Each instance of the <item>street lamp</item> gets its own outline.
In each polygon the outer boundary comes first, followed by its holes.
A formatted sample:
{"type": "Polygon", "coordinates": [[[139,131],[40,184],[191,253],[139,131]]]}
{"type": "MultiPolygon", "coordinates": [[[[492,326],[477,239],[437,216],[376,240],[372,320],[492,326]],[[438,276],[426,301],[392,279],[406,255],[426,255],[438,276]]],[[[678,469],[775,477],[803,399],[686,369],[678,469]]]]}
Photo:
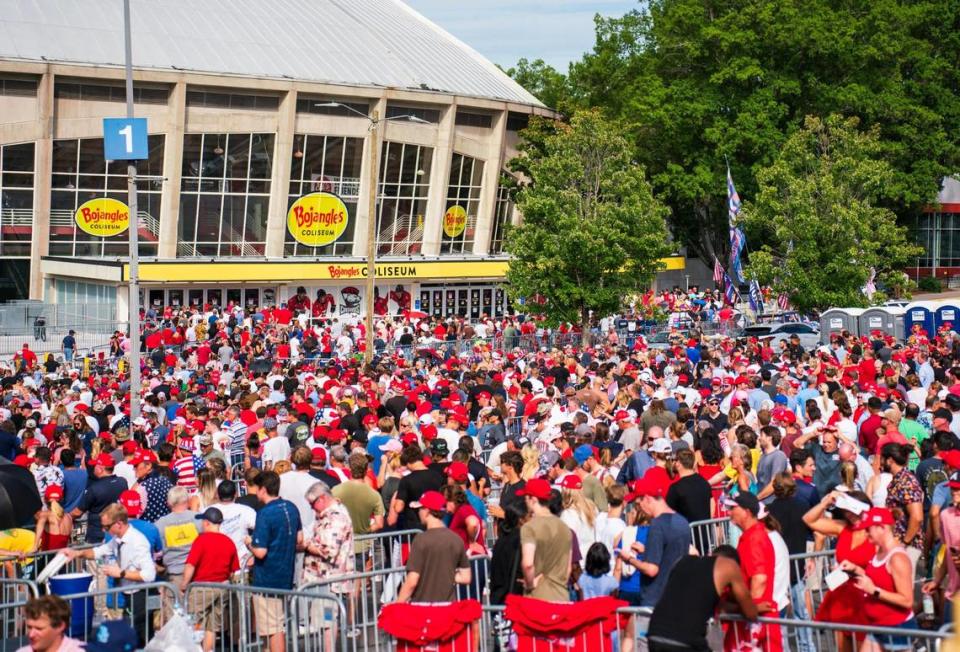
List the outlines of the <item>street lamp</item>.
{"type": "Polygon", "coordinates": [[[369,115],[343,103],[333,101],[313,104],[317,107],[334,108],[343,108],[369,121],[369,157],[370,161],[369,174],[367,264],[366,290],[365,345],[364,359],[367,364],[372,360],[374,352],[374,313],[375,267],[377,243],[376,222],[376,204],[378,173],[378,145],[377,130],[381,122],[396,120],[405,120],[421,124],[430,124],[429,122],[411,114],[389,117],[381,119],[376,109],[369,115]]]}

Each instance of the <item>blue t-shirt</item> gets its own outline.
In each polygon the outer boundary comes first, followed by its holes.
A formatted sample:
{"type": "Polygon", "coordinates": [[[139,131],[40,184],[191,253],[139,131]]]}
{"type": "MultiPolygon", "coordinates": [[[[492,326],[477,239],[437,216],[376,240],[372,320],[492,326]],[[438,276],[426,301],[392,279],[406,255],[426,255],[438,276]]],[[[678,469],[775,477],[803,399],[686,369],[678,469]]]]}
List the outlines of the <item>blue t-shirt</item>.
{"type": "Polygon", "coordinates": [[[278,498],[263,506],[257,514],[252,540],[252,547],[268,549],[264,559],[254,559],[251,586],[289,590],[293,587],[297,534],[302,528],[298,510],[291,502],[278,498]]]}
{"type": "Polygon", "coordinates": [[[386,444],[392,437],[385,435],[377,435],[369,438],[366,450],[368,455],[372,457],[371,467],[375,475],[379,475],[381,461],[383,454],[379,447],[386,444]]]}
{"type": "MultiPolygon", "coordinates": [[[[635,569],[634,573],[630,575],[622,574],[619,587],[621,595],[627,593],[640,594],[642,589],[641,586],[641,579],[642,573],[635,569]]],[[[647,541],[649,532],[649,526],[646,525],[637,527],[637,533],[635,539],[636,542],[645,545],[647,541]]],[[[642,561],[644,558],[644,554],[637,554],[636,558],[642,561]]],[[[622,544],[617,546],[617,551],[623,547],[622,544]]]]}
{"type": "Polygon", "coordinates": [[[659,570],[656,576],[650,577],[642,575],[641,584],[643,588],[641,606],[654,607],[659,601],[673,566],[688,553],[691,542],[691,535],[688,521],[681,515],[674,513],[664,513],[652,520],[645,547],[645,561],[658,566],[659,570]]]}
{"type": "Polygon", "coordinates": [[[88,472],[78,468],[64,468],[64,498],[62,506],[67,513],[72,512],[80,503],[88,483],[88,472]]]}
{"type": "Polygon", "coordinates": [[[468,489],[466,492],[466,496],[469,504],[476,511],[479,518],[483,523],[486,523],[488,519],[488,512],[485,504],[483,500],[475,495],[468,489]]]}
{"type": "Polygon", "coordinates": [[[578,583],[582,591],[582,595],[583,599],[607,596],[611,595],[613,591],[617,590],[619,585],[616,579],[612,576],[607,574],[594,577],[583,573],[579,578],[578,583]]]}

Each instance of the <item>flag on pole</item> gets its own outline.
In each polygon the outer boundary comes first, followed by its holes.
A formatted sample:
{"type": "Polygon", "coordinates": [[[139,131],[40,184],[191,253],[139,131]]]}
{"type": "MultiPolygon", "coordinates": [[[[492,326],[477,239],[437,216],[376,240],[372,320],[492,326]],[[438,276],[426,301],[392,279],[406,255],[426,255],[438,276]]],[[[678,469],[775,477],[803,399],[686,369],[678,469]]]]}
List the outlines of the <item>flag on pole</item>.
{"type": "Polygon", "coordinates": [[[789,299],[787,293],[780,293],[777,301],[779,309],[783,312],[788,310],[789,306],[789,299]]]}
{"type": "Polygon", "coordinates": [[[725,271],[724,273],[724,281],[725,285],[724,294],[726,302],[731,305],[735,305],[739,302],[741,297],[737,288],[733,281],[725,271]]]}
{"type": "Polygon", "coordinates": [[[754,279],[750,281],[749,288],[749,302],[751,310],[756,314],[762,314],[764,309],[761,289],[757,280],[754,279]]]}
{"type": "Polygon", "coordinates": [[[724,280],[724,270],[722,265],[717,257],[715,257],[715,262],[713,274],[713,281],[718,285],[722,284],[724,280]]]}
{"type": "Polygon", "coordinates": [[[871,267],[870,270],[870,275],[865,285],[862,289],[863,294],[869,299],[867,300],[872,300],[873,295],[876,293],[876,287],[875,282],[876,276],[876,272],[875,268],[871,267]]]}
{"type": "Polygon", "coordinates": [[[735,187],[730,170],[728,165],[727,170],[728,214],[730,242],[730,265],[739,284],[745,282],[742,267],[741,255],[746,243],[744,232],[736,224],[741,206],[741,201],[735,187]]]}

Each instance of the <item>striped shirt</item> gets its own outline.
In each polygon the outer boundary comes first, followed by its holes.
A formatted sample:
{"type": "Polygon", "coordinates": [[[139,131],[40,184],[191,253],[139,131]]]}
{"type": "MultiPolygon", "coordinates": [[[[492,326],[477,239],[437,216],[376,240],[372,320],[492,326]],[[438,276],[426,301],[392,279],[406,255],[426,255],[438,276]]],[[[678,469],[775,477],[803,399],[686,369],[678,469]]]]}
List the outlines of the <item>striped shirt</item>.
{"type": "Polygon", "coordinates": [[[244,455],[244,447],[246,442],[247,426],[239,418],[236,422],[225,422],[222,426],[222,430],[229,435],[229,439],[228,450],[230,454],[231,462],[231,466],[242,463],[244,455]]]}

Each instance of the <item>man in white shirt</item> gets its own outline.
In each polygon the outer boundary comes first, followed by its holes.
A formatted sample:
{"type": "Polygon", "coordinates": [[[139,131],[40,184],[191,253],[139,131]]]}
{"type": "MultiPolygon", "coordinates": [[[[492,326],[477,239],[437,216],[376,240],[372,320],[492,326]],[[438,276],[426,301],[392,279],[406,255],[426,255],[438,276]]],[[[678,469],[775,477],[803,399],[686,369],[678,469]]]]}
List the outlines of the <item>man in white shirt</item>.
{"type": "Polygon", "coordinates": [[[276,419],[269,417],[264,420],[264,430],[268,439],[263,445],[263,451],[262,458],[264,466],[264,470],[272,470],[277,461],[289,459],[290,453],[290,447],[289,440],[284,437],[279,437],[277,429],[278,425],[276,419]]]}
{"type": "Polygon", "coordinates": [[[280,474],[280,486],[279,497],[293,503],[300,513],[301,521],[304,530],[309,531],[316,517],[311,505],[306,500],[306,492],[318,480],[309,473],[312,460],[312,452],[307,446],[298,446],[292,453],[291,457],[295,470],[280,474]]]}
{"type": "Polygon", "coordinates": [[[147,627],[147,591],[137,589],[138,584],[153,582],[156,578],[156,568],[149,543],[145,536],[130,525],[127,510],[121,505],[116,503],[106,507],[100,515],[100,520],[103,532],[112,537],[109,541],[93,548],[81,549],[64,549],[64,554],[71,560],[79,557],[97,560],[100,564],[100,570],[105,576],[114,578],[124,590],[126,597],[126,612],[124,619],[130,618],[136,628],[140,647],[144,646],[147,627]]]}
{"type": "Polygon", "coordinates": [[[244,538],[252,533],[256,520],[256,511],[249,506],[236,503],[236,484],[232,482],[221,482],[218,486],[217,490],[219,501],[215,506],[220,510],[223,516],[223,522],[220,527],[220,532],[227,535],[233,541],[236,546],[241,569],[246,569],[251,555],[249,548],[244,544],[244,538]]]}

